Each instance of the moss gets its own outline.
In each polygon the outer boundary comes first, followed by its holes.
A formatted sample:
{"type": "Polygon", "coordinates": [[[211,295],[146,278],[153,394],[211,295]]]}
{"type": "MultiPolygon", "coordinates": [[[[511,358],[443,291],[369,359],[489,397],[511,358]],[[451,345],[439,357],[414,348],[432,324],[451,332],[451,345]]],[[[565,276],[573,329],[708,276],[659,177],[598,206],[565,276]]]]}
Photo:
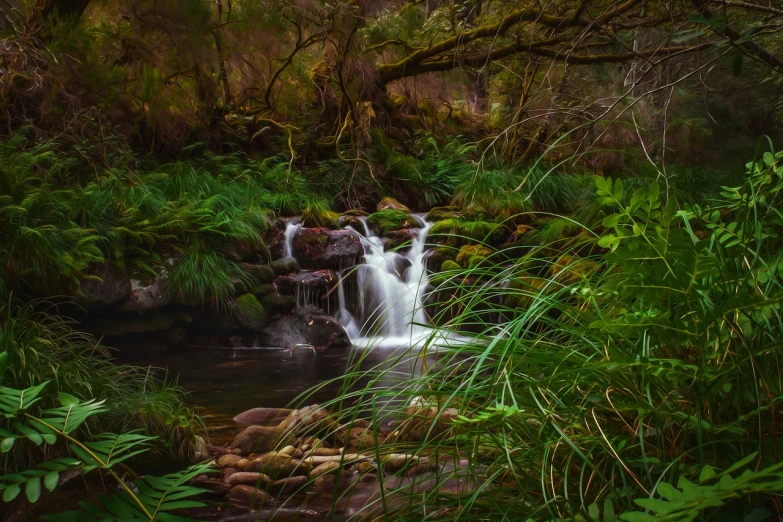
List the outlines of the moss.
{"type": "Polygon", "coordinates": [[[516,308],[525,309],[532,305],[540,292],[545,289],[547,283],[546,279],[535,277],[526,274],[522,274],[513,278],[509,285],[505,301],[505,305],[511,308],[516,308]]]}
{"type": "Polygon", "coordinates": [[[595,270],[597,265],[594,261],[580,258],[576,256],[562,255],[555,262],[551,269],[551,275],[558,278],[559,282],[567,285],[576,283],[590,276],[595,270]]]}
{"type": "Polygon", "coordinates": [[[263,306],[253,294],[245,294],[235,299],[237,317],[243,326],[256,330],[261,330],[269,321],[269,316],[263,306]]]}
{"type": "Polygon", "coordinates": [[[395,199],[390,197],[385,197],[378,203],[377,207],[377,211],[392,210],[396,210],[408,213],[411,212],[409,208],[395,199]]]}
{"type": "Polygon", "coordinates": [[[445,207],[433,207],[427,214],[425,219],[429,222],[434,222],[451,219],[458,219],[461,217],[459,212],[459,208],[454,206],[449,206],[445,207]]]}
{"type": "Polygon", "coordinates": [[[322,228],[335,229],[339,228],[339,214],[338,214],[319,204],[315,204],[307,206],[302,214],[302,226],[309,228],[322,228]]]}
{"type": "Polygon", "coordinates": [[[275,286],[271,284],[264,284],[262,285],[257,285],[251,293],[259,297],[272,293],[276,292],[275,286]]]}
{"type": "Polygon", "coordinates": [[[368,225],[378,234],[382,235],[392,231],[409,228],[417,225],[417,222],[407,212],[391,209],[385,209],[371,215],[368,219],[368,225]]]}
{"type": "Polygon", "coordinates": [[[275,275],[272,267],[268,265],[245,265],[248,274],[253,282],[260,285],[270,284],[274,279],[275,275]]]}
{"type": "Polygon", "coordinates": [[[432,249],[428,252],[426,260],[427,266],[430,271],[438,271],[446,260],[450,260],[453,261],[457,254],[457,250],[447,247],[437,247],[432,249]]]}
{"type": "Polygon", "coordinates": [[[476,256],[472,256],[469,260],[468,264],[468,268],[471,269],[478,267],[479,265],[487,259],[485,256],[481,256],[477,255],[476,256]]]}
{"type": "Polygon", "coordinates": [[[284,300],[277,292],[271,292],[273,293],[268,293],[263,297],[261,301],[262,305],[267,312],[272,313],[282,313],[286,307],[284,300]]]}
{"type": "Polygon", "coordinates": [[[289,258],[283,258],[271,262],[270,266],[272,269],[275,276],[285,275],[298,272],[299,268],[297,263],[295,259],[289,258]]]}
{"type": "Polygon", "coordinates": [[[441,267],[441,271],[443,272],[448,271],[460,270],[463,268],[453,260],[447,260],[442,263],[441,267]]]}
{"type": "Polygon", "coordinates": [[[490,248],[480,245],[466,245],[461,248],[456,258],[456,263],[462,267],[467,268],[470,266],[471,260],[474,257],[479,257],[484,258],[488,257],[492,254],[492,250],[490,248]]]}

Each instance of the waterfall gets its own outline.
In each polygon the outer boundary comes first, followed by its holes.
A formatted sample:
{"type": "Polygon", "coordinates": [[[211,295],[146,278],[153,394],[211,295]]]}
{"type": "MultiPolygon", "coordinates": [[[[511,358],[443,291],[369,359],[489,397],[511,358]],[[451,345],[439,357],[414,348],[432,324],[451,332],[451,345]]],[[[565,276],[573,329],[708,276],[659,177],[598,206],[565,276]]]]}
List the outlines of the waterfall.
{"type": "Polygon", "coordinates": [[[291,221],[286,224],[284,235],[284,258],[291,258],[295,257],[293,253],[293,245],[292,245],[294,237],[301,228],[301,224],[297,224],[291,221]]]}
{"type": "Polygon", "coordinates": [[[375,346],[382,344],[397,346],[419,341],[431,331],[425,326],[428,322],[423,305],[424,293],[428,284],[428,278],[424,263],[425,243],[431,224],[418,217],[421,227],[412,239],[410,249],[404,254],[385,250],[383,239],[373,234],[364,222],[364,235],[354,229],[360,236],[364,249],[365,263],[354,268],[356,280],[354,314],[350,313],[342,280],[339,291],[339,319],[353,341],[358,336],[366,339],[375,346]]]}

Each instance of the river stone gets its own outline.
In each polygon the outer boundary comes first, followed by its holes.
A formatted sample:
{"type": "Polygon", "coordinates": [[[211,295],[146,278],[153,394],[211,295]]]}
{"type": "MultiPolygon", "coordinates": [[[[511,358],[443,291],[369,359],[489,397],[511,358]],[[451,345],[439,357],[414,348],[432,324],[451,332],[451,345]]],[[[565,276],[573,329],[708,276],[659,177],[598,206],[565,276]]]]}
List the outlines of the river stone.
{"type": "Polygon", "coordinates": [[[267,475],[256,472],[237,472],[231,475],[228,482],[233,486],[240,485],[248,485],[262,488],[266,488],[273,482],[267,475]]]}
{"type": "Polygon", "coordinates": [[[349,227],[349,226],[355,230],[364,233],[364,225],[361,218],[357,216],[342,216],[339,220],[339,225],[344,228],[349,227]]]}
{"type": "Polygon", "coordinates": [[[238,464],[242,457],[232,454],[226,454],[221,456],[217,459],[216,464],[221,468],[238,468],[237,464],[238,464]]]}
{"type": "Polygon", "coordinates": [[[245,456],[251,453],[265,453],[271,451],[277,446],[284,434],[284,430],[276,426],[249,426],[237,434],[231,446],[235,448],[240,448],[245,456]]]}
{"type": "Polygon", "coordinates": [[[145,281],[137,279],[131,279],[131,293],[128,299],[119,303],[114,307],[119,311],[138,312],[142,312],[163,307],[167,305],[171,302],[171,297],[168,291],[168,272],[164,269],[154,279],[145,281]]]}
{"type": "Polygon", "coordinates": [[[235,307],[236,317],[242,325],[253,330],[260,331],[269,323],[269,315],[266,311],[263,306],[258,300],[255,295],[248,293],[236,298],[235,303],[235,307]]]}
{"type": "Polygon", "coordinates": [[[263,473],[274,479],[282,477],[298,476],[302,475],[307,476],[311,470],[311,466],[308,464],[293,458],[279,455],[274,452],[271,452],[254,459],[251,463],[249,470],[263,473]]]}
{"type": "MultiPolygon", "coordinates": [[[[348,436],[347,446],[353,449],[359,450],[368,449],[374,447],[376,442],[375,436],[371,429],[364,428],[358,427],[360,428],[352,428],[349,433],[348,436]]],[[[383,441],[379,433],[378,435],[378,442],[383,441]]]]}
{"type": "Polygon", "coordinates": [[[296,260],[293,258],[283,258],[273,261],[272,261],[270,265],[272,269],[275,276],[279,276],[284,275],[295,273],[299,271],[299,267],[296,260]]]}
{"type": "Polygon", "coordinates": [[[378,204],[376,209],[379,211],[390,209],[397,210],[405,212],[410,212],[409,208],[395,199],[391,197],[384,197],[378,204]]]}
{"type": "Polygon", "coordinates": [[[293,476],[291,477],[286,477],[275,481],[269,486],[269,490],[279,494],[286,493],[292,493],[302,488],[308,481],[308,476],[293,476]]]}
{"type": "Polygon", "coordinates": [[[359,209],[350,209],[340,214],[341,216],[346,217],[365,217],[369,215],[366,211],[359,209]]]}
{"type": "Polygon", "coordinates": [[[295,410],[280,408],[252,408],[237,415],[232,419],[238,424],[267,426],[276,426],[290,415],[295,410]]]}
{"type": "Polygon", "coordinates": [[[272,500],[274,499],[266,491],[247,485],[235,485],[228,493],[228,497],[232,500],[250,504],[253,505],[260,505],[272,500]]]}
{"type": "Polygon", "coordinates": [[[93,308],[110,305],[127,300],[131,296],[132,288],[131,282],[126,272],[120,267],[112,262],[102,264],[94,264],[89,267],[85,275],[89,277],[81,282],[78,292],[78,296],[85,300],[88,307],[93,308]]]}
{"type": "Polygon", "coordinates": [[[418,461],[418,457],[414,455],[402,454],[395,454],[393,453],[383,457],[381,466],[385,472],[394,473],[399,471],[418,461]]]}
{"type": "Polygon", "coordinates": [[[418,227],[420,223],[406,212],[398,210],[387,209],[375,213],[370,216],[367,221],[368,227],[377,234],[385,236],[391,232],[418,227]]]}
{"type": "Polygon", "coordinates": [[[338,280],[337,274],[333,271],[328,269],[299,273],[280,277],[275,280],[275,284],[281,294],[293,295],[297,295],[301,292],[307,293],[315,299],[325,294],[334,288],[338,280]]]}
{"type": "Polygon", "coordinates": [[[410,247],[413,239],[418,237],[419,231],[413,228],[408,228],[406,229],[389,231],[383,235],[385,250],[398,249],[403,246],[410,247]]]}
{"type": "Polygon", "coordinates": [[[339,468],[340,463],[333,461],[321,463],[317,466],[310,472],[309,477],[312,479],[316,478],[316,477],[332,471],[339,468]]]}
{"type": "Polygon", "coordinates": [[[302,228],[294,237],[292,243],[293,252],[301,268],[318,270],[323,269],[339,270],[356,265],[361,259],[364,253],[363,247],[357,233],[350,230],[331,230],[323,228],[302,228]]]}
{"type": "Polygon", "coordinates": [[[264,345],[292,349],[298,345],[309,345],[318,350],[346,347],[350,346],[351,342],[342,326],[336,319],[317,308],[309,306],[295,308],[293,313],[284,316],[268,325],[262,332],[262,341],[264,345]]]}

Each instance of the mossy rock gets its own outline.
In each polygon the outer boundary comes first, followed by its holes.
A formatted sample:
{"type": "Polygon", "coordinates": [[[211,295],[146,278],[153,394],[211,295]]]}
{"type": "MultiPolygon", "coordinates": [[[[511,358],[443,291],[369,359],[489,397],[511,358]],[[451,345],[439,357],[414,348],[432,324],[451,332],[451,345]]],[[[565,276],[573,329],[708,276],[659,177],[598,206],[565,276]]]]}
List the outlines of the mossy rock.
{"type": "Polygon", "coordinates": [[[264,284],[258,286],[253,290],[252,294],[260,298],[268,294],[272,293],[276,293],[276,287],[272,284],[264,284]]]}
{"type": "Polygon", "coordinates": [[[438,221],[434,223],[430,230],[429,235],[435,242],[452,246],[459,246],[471,241],[477,241],[488,242],[494,244],[498,244],[504,241],[511,233],[509,229],[501,224],[481,220],[473,221],[463,221],[459,219],[451,218],[438,221]]]}
{"type": "Polygon", "coordinates": [[[510,308],[527,309],[533,304],[539,294],[546,288],[547,280],[543,278],[535,277],[526,274],[522,274],[513,278],[510,282],[508,288],[508,293],[506,294],[505,305],[510,308]]]}
{"type": "Polygon", "coordinates": [[[433,272],[439,271],[446,260],[454,260],[458,250],[446,247],[437,247],[432,249],[427,253],[426,262],[428,269],[433,272]]]}
{"type": "Polygon", "coordinates": [[[597,264],[591,260],[569,255],[561,255],[555,262],[552,267],[550,272],[552,276],[557,278],[559,282],[567,285],[577,283],[590,276],[597,269],[597,264]]]}
{"type": "Polygon", "coordinates": [[[385,209],[371,215],[368,219],[368,224],[374,232],[380,235],[393,231],[405,229],[417,226],[418,224],[414,218],[410,216],[407,212],[393,209],[385,209]]]}
{"type": "Polygon", "coordinates": [[[235,301],[237,317],[242,325],[248,328],[258,331],[262,330],[269,322],[269,315],[263,306],[258,300],[255,295],[248,293],[238,297],[235,301]]]}
{"type": "Polygon", "coordinates": [[[365,211],[360,209],[350,209],[340,214],[341,217],[366,217],[370,215],[365,211]]]}
{"type": "Polygon", "coordinates": [[[471,269],[475,268],[482,264],[487,258],[484,256],[475,255],[477,256],[472,256],[469,260],[468,264],[468,268],[471,269]]]}
{"type": "Polygon", "coordinates": [[[447,206],[445,207],[433,207],[427,214],[425,219],[429,222],[436,222],[451,219],[460,219],[461,216],[458,207],[454,206],[447,206]]]}
{"type": "Polygon", "coordinates": [[[464,268],[470,267],[471,259],[476,256],[486,258],[492,255],[492,250],[489,248],[482,245],[465,245],[460,250],[456,258],[456,263],[464,268]]]}
{"type": "Polygon", "coordinates": [[[378,204],[376,209],[378,212],[386,210],[396,210],[408,213],[411,212],[409,208],[394,198],[390,197],[384,197],[378,204]]]}
{"type": "Polygon", "coordinates": [[[271,266],[263,264],[246,264],[245,267],[249,276],[252,278],[253,282],[259,285],[271,284],[275,277],[274,271],[271,266]]]}
{"type": "Polygon", "coordinates": [[[282,296],[275,292],[266,294],[261,301],[263,307],[267,312],[272,313],[282,313],[286,307],[285,302],[282,296]]]}
{"type": "Polygon", "coordinates": [[[358,231],[364,233],[364,226],[360,217],[356,216],[341,216],[339,222],[341,227],[345,228],[349,226],[358,231]]]}
{"type": "Polygon", "coordinates": [[[270,265],[273,271],[274,276],[279,276],[299,272],[299,267],[296,260],[292,258],[283,258],[271,262],[270,265]]]}
{"type": "Polygon", "coordinates": [[[305,208],[302,214],[302,226],[309,228],[322,228],[335,229],[339,228],[339,214],[330,210],[321,208],[317,206],[305,208]]]}
{"type": "Polygon", "coordinates": [[[462,268],[459,264],[452,260],[447,260],[442,263],[441,267],[441,271],[444,272],[449,271],[462,270],[462,268]]]}

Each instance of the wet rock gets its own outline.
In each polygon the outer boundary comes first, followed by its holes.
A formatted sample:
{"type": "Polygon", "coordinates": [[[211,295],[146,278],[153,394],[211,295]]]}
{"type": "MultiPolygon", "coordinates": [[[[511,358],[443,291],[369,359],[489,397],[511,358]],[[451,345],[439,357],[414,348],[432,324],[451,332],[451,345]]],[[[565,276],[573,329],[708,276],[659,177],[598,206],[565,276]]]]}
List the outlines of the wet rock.
{"type": "Polygon", "coordinates": [[[292,243],[293,252],[301,267],[307,269],[329,269],[338,270],[355,265],[360,261],[363,255],[363,248],[358,234],[350,230],[330,230],[323,228],[312,228],[310,229],[301,229],[294,237],[292,243]]]}
{"type": "Polygon", "coordinates": [[[223,470],[222,481],[226,483],[230,483],[230,478],[239,471],[238,469],[234,468],[226,468],[224,469],[223,470]]]}
{"type": "Polygon", "coordinates": [[[309,477],[313,479],[319,476],[330,472],[339,468],[340,464],[335,461],[328,461],[330,462],[325,462],[318,465],[310,472],[309,477]]]}
{"type": "Polygon", "coordinates": [[[398,231],[418,227],[419,225],[418,221],[405,211],[386,209],[373,214],[367,219],[367,224],[372,231],[379,235],[385,236],[393,231],[398,231]]]}
{"type": "Polygon", "coordinates": [[[249,470],[265,474],[274,479],[282,477],[299,476],[306,476],[311,472],[311,467],[309,464],[287,456],[281,456],[274,452],[270,452],[252,460],[249,470]]]}
{"type": "Polygon", "coordinates": [[[363,210],[359,209],[351,209],[342,213],[341,216],[346,217],[363,217],[368,216],[368,213],[363,210]]]}
{"type": "Polygon", "coordinates": [[[275,276],[273,268],[269,265],[265,264],[250,264],[244,263],[243,265],[248,275],[256,285],[263,285],[272,283],[275,276]]]}
{"type": "Polygon", "coordinates": [[[459,264],[454,261],[450,260],[445,260],[447,261],[444,261],[440,269],[441,272],[458,271],[462,270],[462,268],[459,264]]]}
{"type": "Polygon", "coordinates": [[[229,492],[232,487],[230,484],[214,478],[206,478],[193,480],[194,486],[207,490],[210,493],[203,493],[201,494],[207,497],[212,497],[219,498],[224,496],[229,492]]]}
{"type": "Polygon", "coordinates": [[[163,307],[167,305],[171,302],[171,297],[168,290],[168,272],[164,269],[152,280],[131,279],[131,292],[129,298],[118,303],[115,307],[117,311],[138,312],[143,312],[163,307]]]}
{"type": "Polygon", "coordinates": [[[285,275],[295,273],[299,271],[299,267],[296,260],[293,258],[282,258],[271,262],[270,266],[273,270],[274,275],[277,276],[285,275]]]}
{"type": "Polygon", "coordinates": [[[267,426],[276,426],[290,415],[295,410],[280,408],[253,408],[237,415],[232,419],[238,424],[267,426]]]}
{"type": "MultiPolygon", "coordinates": [[[[360,428],[352,428],[348,435],[347,446],[353,449],[358,450],[368,449],[374,447],[376,444],[376,439],[374,434],[371,429],[364,428],[358,427],[360,428]]],[[[378,435],[378,442],[382,441],[380,435],[378,435]]]]}
{"type": "Polygon", "coordinates": [[[385,197],[379,202],[377,206],[377,210],[380,211],[388,209],[396,210],[406,212],[410,212],[409,208],[395,199],[391,197],[385,197]]]}
{"type": "Polygon", "coordinates": [[[384,234],[384,242],[386,250],[397,249],[411,245],[412,240],[418,236],[418,230],[413,228],[407,228],[409,229],[396,230],[390,231],[384,234]]]}
{"type": "Polygon", "coordinates": [[[461,216],[459,211],[459,207],[453,206],[447,206],[445,207],[433,207],[427,214],[425,219],[429,222],[433,222],[440,221],[448,219],[460,219],[461,216]]]}
{"type": "Polygon", "coordinates": [[[265,489],[273,482],[267,475],[256,472],[237,472],[231,475],[228,482],[233,486],[240,485],[248,485],[265,489]]]}
{"type": "Polygon", "coordinates": [[[396,454],[392,453],[384,457],[381,465],[383,470],[390,473],[395,473],[415,463],[420,459],[416,455],[400,454],[396,454]]]}
{"type": "Polygon", "coordinates": [[[269,490],[279,494],[285,493],[290,494],[302,489],[308,481],[308,476],[294,476],[280,479],[274,482],[269,486],[269,490]]]}
{"type": "Polygon", "coordinates": [[[360,233],[364,233],[364,225],[361,218],[357,216],[342,216],[339,220],[339,225],[344,228],[349,227],[349,226],[360,233]]]}
{"type": "Polygon", "coordinates": [[[336,273],[328,269],[299,273],[280,277],[276,279],[275,284],[281,294],[296,295],[303,293],[313,297],[314,302],[318,301],[318,296],[322,296],[332,290],[337,283],[338,278],[336,273]]]}
{"type": "Polygon", "coordinates": [[[236,436],[231,447],[241,449],[244,455],[252,453],[265,453],[273,450],[278,444],[284,436],[284,430],[276,426],[258,426],[254,425],[244,429],[236,436]]]}
{"type": "Polygon", "coordinates": [[[216,464],[221,468],[238,468],[237,464],[243,458],[239,456],[232,454],[226,454],[221,456],[217,459],[216,464]]]}
{"type": "Polygon", "coordinates": [[[235,299],[234,306],[235,314],[240,323],[245,327],[257,331],[262,331],[264,327],[270,322],[270,316],[258,300],[255,295],[247,293],[235,299]]]}
{"type": "Polygon", "coordinates": [[[467,245],[460,248],[456,258],[456,263],[465,268],[469,268],[473,264],[477,262],[473,259],[478,257],[480,261],[492,255],[492,249],[489,248],[482,245],[467,245]]]}
{"type": "Polygon", "coordinates": [[[437,272],[441,271],[444,262],[448,260],[454,260],[458,251],[457,249],[446,247],[438,247],[428,250],[425,256],[425,261],[427,268],[430,272],[437,272]]]}
{"type": "Polygon", "coordinates": [[[252,506],[261,505],[272,500],[271,495],[262,489],[258,489],[252,486],[244,485],[237,485],[232,487],[228,493],[228,497],[232,500],[248,504],[252,506]]]}
{"type": "Polygon", "coordinates": [[[341,455],[343,452],[342,448],[326,448],[323,447],[314,449],[311,453],[312,456],[334,456],[341,455]]]}
{"type": "Polygon", "coordinates": [[[295,432],[300,435],[305,435],[314,431],[329,428],[333,421],[325,410],[316,404],[306,406],[300,409],[293,410],[281,423],[279,427],[290,432],[295,432]]]}
{"type": "Polygon", "coordinates": [[[126,272],[114,263],[92,265],[86,272],[87,278],[81,282],[77,295],[85,301],[87,306],[91,308],[99,307],[113,304],[127,300],[131,296],[132,288],[131,282],[126,272]]]}
{"type": "Polygon", "coordinates": [[[335,318],[316,308],[310,306],[296,307],[293,313],[284,316],[268,325],[262,332],[263,341],[265,345],[291,349],[299,345],[309,345],[318,350],[346,347],[350,346],[351,342],[342,326],[335,318]]]}

